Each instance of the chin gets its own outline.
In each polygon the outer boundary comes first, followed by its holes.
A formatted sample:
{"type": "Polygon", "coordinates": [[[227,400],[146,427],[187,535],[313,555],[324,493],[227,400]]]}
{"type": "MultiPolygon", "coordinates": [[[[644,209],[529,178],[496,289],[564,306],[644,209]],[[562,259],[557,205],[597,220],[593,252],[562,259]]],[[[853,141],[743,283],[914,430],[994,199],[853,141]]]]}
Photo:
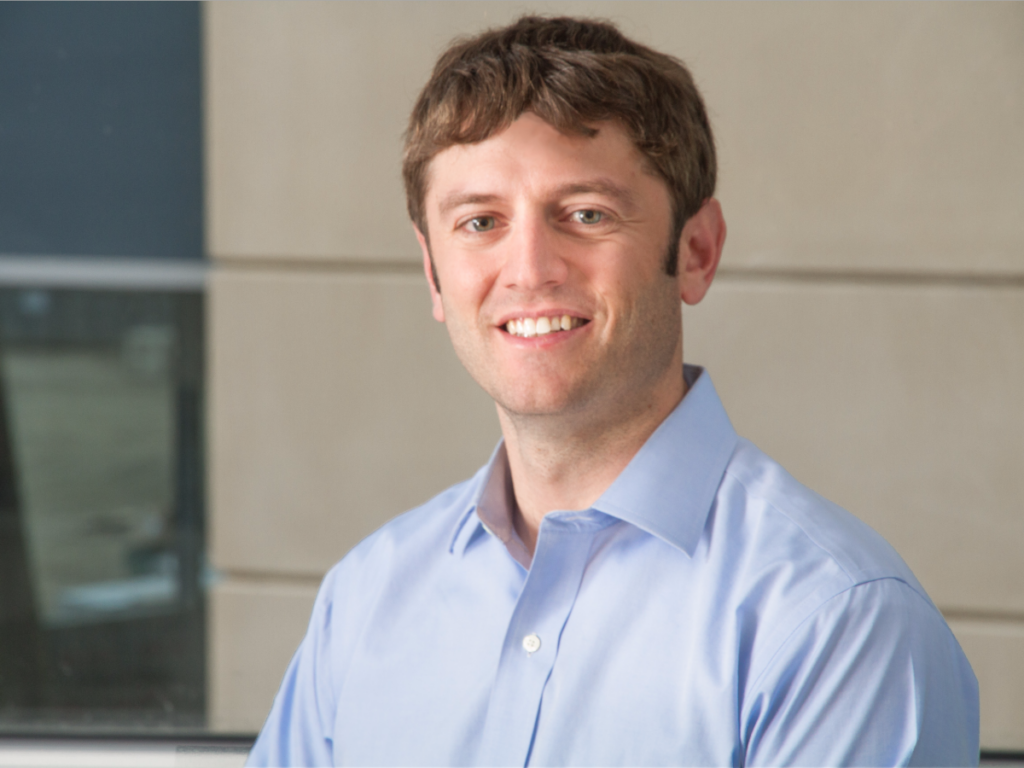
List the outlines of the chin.
{"type": "Polygon", "coordinates": [[[586,395],[577,387],[534,387],[527,391],[524,387],[513,391],[498,391],[489,393],[500,407],[511,415],[524,416],[551,416],[568,413],[573,410],[586,400],[586,395]]]}

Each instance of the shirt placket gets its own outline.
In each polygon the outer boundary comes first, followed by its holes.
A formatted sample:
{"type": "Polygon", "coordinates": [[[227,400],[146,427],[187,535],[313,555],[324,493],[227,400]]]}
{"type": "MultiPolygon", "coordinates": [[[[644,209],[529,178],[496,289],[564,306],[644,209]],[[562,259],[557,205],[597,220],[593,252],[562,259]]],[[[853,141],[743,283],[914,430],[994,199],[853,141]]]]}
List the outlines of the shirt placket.
{"type": "Polygon", "coordinates": [[[530,571],[516,605],[505,637],[497,673],[492,687],[481,745],[480,765],[526,765],[529,759],[544,690],[556,660],[560,635],[572,610],[589,555],[595,526],[584,518],[574,517],[556,518],[550,515],[542,523],[530,571]]]}

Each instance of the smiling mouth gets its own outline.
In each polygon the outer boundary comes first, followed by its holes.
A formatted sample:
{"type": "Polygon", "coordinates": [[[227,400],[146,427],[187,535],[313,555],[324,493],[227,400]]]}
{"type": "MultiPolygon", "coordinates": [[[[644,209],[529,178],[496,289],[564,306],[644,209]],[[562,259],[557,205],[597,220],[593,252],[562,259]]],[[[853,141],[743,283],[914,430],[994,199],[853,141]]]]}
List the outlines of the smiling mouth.
{"type": "Polygon", "coordinates": [[[585,324],[590,321],[568,315],[533,318],[519,318],[508,321],[504,327],[509,334],[523,338],[529,338],[548,335],[552,333],[571,330],[585,324]]]}

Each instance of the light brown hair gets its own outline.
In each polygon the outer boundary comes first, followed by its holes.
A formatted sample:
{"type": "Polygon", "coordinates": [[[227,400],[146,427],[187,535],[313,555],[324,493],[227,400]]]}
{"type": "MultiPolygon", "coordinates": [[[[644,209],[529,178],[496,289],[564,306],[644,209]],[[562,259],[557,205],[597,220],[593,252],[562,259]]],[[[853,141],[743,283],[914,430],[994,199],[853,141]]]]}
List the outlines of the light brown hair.
{"type": "Polygon", "coordinates": [[[615,119],[625,128],[653,171],[667,183],[673,206],[673,231],[665,267],[670,276],[677,273],[678,240],[684,224],[714,193],[716,174],[715,147],[704,104],[688,70],[679,60],[629,40],[610,22],[577,18],[524,16],[513,24],[454,41],[440,57],[411,114],[405,138],[403,172],[409,216],[424,235],[428,235],[424,206],[430,161],[439,152],[453,145],[480,142],[509,126],[526,110],[534,113],[561,132],[595,136],[595,122],[615,119]]]}

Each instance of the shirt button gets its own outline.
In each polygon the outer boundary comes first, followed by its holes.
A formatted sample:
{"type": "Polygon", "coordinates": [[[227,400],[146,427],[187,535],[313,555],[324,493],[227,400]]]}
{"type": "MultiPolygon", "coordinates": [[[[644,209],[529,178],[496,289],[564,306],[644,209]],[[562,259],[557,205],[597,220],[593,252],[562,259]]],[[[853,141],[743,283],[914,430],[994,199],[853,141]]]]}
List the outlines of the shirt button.
{"type": "Polygon", "coordinates": [[[523,638],[522,645],[525,651],[530,655],[540,649],[541,645],[541,641],[538,635],[534,633],[531,633],[523,638]]]}

